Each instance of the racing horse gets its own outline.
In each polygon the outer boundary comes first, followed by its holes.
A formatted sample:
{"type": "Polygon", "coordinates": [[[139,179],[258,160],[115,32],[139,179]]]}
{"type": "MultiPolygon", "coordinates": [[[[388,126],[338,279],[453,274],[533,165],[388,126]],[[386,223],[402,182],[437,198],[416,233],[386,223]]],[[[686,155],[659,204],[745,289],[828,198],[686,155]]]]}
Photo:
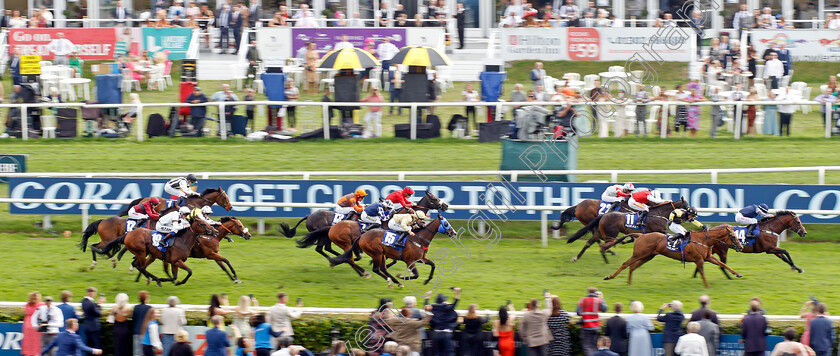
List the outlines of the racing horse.
{"type": "Polygon", "coordinates": [[[719,225],[707,230],[690,232],[687,236],[688,240],[682,252],[669,250],[667,246],[667,235],[659,232],[643,234],[634,233],[636,241],[633,247],[633,256],[626,261],[611,275],[604,277],[605,280],[613,279],[623,270],[629,267],[628,278],[628,284],[632,284],[632,275],[633,271],[652,259],[657,255],[661,255],[684,262],[694,262],[702,278],[705,288],[709,288],[703,267],[705,262],[710,262],[726,269],[740,278],[743,276],[712,255],[712,246],[720,242],[738,251],[742,250],[743,246],[737,238],[733,227],[729,225],[719,225]]]}
{"type": "MultiPolygon", "coordinates": [[[[285,222],[280,224],[280,231],[288,238],[294,237],[298,226],[304,221],[306,221],[306,227],[309,232],[304,239],[297,241],[298,247],[305,248],[317,244],[316,251],[325,257],[330,258],[323,252],[323,248],[337,256],[341,254],[332,249],[328,235],[329,228],[333,225],[334,213],[332,210],[318,210],[299,220],[295,226],[290,228],[285,222]]],[[[444,202],[427,190],[423,198],[411,208],[421,210],[427,213],[431,209],[435,209],[443,211],[448,210],[448,204],[444,202]]],[[[339,246],[346,250],[353,242],[352,238],[339,246]]]]}
{"type": "MultiPolygon", "coordinates": [[[[583,236],[592,230],[592,236],[587,242],[578,255],[572,258],[573,262],[578,260],[592,244],[603,240],[608,243],[613,241],[607,239],[612,238],[614,239],[615,235],[602,235],[602,231],[599,226],[604,220],[606,215],[611,215],[607,222],[612,225],[605,230],[612,233],[612,229],[624,227],[625,213],[611,212],[610,213],[598,216],[591,220],[588,224],[567,239],[567,243],[571,243],[583,236]]],[[[650,207],[645,222],[645,232],[650,231],[665,232],[668,224],[667,218],[673,210],[683,208],[688,208],[689,205],[682,196],[679,201],[670,201],[650,207]]],[[[602,247],[601,254],[605,263],[609,263],[606,254],[607,247],[602,247]]]]}
{"type": "MultiPolygon", "coordinates": [[[[566,222],[572,221],[576,219],[580,221],[585,227],[590,221],[598,216],[601,209],[601,200],[597,199],[585,199],[576,205],[568,208],[561,213],[558,223],[551,226],[552,230],[561,230],[566,222]]],[[[625,212],[630,212],[632,211],[627,204],[627,200],[625,199],[620,202],[620,208],[616,211],[625,212]]],[[[560,234],[565,234],[562,230],[560,234]]]]}
{"type": "MultiPolygon", "coordinates": [[[[183,205],[192,208],[201,208],[205,206],[210,206],[217,204],[229,212],[232,208],[231,203],[225,191],[220,186],[216,188],[207,188],[200,195],[187,197],[183,205]]],[[[145,197],[136,199],[127,205],[124,209],[119,212],[117,216],[127,216],[129,209],[134,206],[150,199],[149,197],[145,197]]],[[[162,213],[167,207],[167,199],[159,197],[160,201],[155,207],[155,210],[162,213]]]]}
{"type": "Polygon", "coordinates": [[[396,279],[411,280],[419,278],[419,274],[416,264],[421,263],[431,266],[429,277],[424,281],[425,285],[433,278],[436,267],[434,261],[426,258],[426,254],[431,243],[437,233],[444,233],[453,239],[457,239],[457,233],[445,217],[440,212],[436,218],[424,226],[414,229],[415,236],[407,236],[403,250],[399,251],[392,247],[385,246],[382,241],[385,230],[378,228],[366,232],[353,242],[352,247],[339,256],[329,258],[331,267],[344,263],[353,264],[352,253],[358,247],[373,259],[373,271],[384,278],[388,283],[389,287],[393,286],[394,280],[401,289],[404,285],[396,279]],[[404,277],[399,274],[395,277],[388,272],[386,262],[388,258],[406,263],[407,271],[411,271],[413,275],[404,277]]]}
{"type": "MultiPolygon", "coordinates": [[[[807,233],[800,219],[794,212],[788,211],[778,211],[774,216],[763,219],[758,223],[759,236],[755,238],[753,243],[745,244],[742,253],[764,253],[776,255],[781,260],[790,265],[791,269],[800,273],[805,271],[798,267],[793,262],[792,258],[787,251],[778,247],[779,234],[785,230],[789,229],[803,238],[807,233]]],[[[728,245],[718,242],[713,247],[713,253],[716,254],[723,263],[727,262],[728,245]]],[[[732,279],[724,268],[723,271],[727,278],[732,279]]],[[[696,277],[698,271],[695,271],[694,276],[696,277]]]]}
{"type": "Polygon", "coordinates": [[[124,244],[126,249],[134,255],[136,260],[131,264],[139,270],[145,277],[154,280],[159,287],[162,282],[173,282],[177,285],[185,284],[192,274],[192,270],[187,267],[185,263],[197,241],[199,235],[209,234],[211,236],[217,236],[219,232],[202,219],[194,219],[188,229],[183,229],[175,235],[173,244],[165,254],[153,245],[153,230],[142,228],[136,229],[107,244],[103,249],[109,250],[120,244],[124,244]],[[147,271],[147,267],[157,258],[173,266],[172,278],[160,278],[147,271]],[[184,269],[188,274],[183,280],[177,281],[178,268],[184,269]]]}

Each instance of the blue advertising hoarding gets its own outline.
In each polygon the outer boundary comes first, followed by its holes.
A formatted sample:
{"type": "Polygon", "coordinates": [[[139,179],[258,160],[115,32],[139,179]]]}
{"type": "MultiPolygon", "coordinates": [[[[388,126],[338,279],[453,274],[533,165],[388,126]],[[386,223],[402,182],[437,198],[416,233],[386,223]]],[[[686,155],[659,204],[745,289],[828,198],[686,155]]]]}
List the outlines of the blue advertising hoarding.
{"type": "Polygon", "coordinates": [[[22,323],[0,323],[0,356],[21,356],[21,343],[23,338],[22,329],[22,323]]]}
{"type": "MultiPolygon", "coordinates": [[[[25,172],[26,170],[26,159],[27,155],[23,154],[0,154],[0,173],[8,173],[25,172]]],[[[2,176],[2,174],[0,174],[0,183],[4,183],[8,182],[7,178],[2,176]]]]}
{"type": "MultiPolygon", "coordinates": [[[[372,202],[408,185],[418,192],[412,199],[416,202],[427,189],[451,205],[486,205],[492,207],[502,207],[504,199],[514,205],[540,205],[563,206],[574,204],[589,198],[598,199],[609,183],[521,182],[478,181],[468,182],[391,181],[206,179],[199,181],[199,189],[222,187],[227,193],[235,208],[227,214],[244,217],[303,217],[313,209],[236,206],[235,202],[335,203],[342,195],[364,188],[370,194],[364,202],[372,202]]],[[[704,208],[739,208],[749,204],[766,203],[774,209],[840,210],[840,186],[826,185],[744,185],[722,184],[658,184],[643,186],[660,190],[664,199],[677,200],[684,196],[692,206],[704,208]]],[[[111,199],[128,200],[151,196],[164,196],[163,188],[166,179],[130,179],[116,178],[98,179],[76,178],[10,178],[9,194],[11,198],[82,199],[111,199]]],[[[81,214],[80,204],[12,203],[9,211],[14,214],[81,214]]],[[[515,211],[498,210],[511,220],[540,220],[540,211],[524,210],[515,211]]],[[[116,204],[94,204],[87,208],[92,215],[114,215],[123,207],[116,204]]],[[[804,223],[840,223],[840,216],[806,215],[801,217],[804,223]]],[[[734,222],[734,214],[718,213],[701,213],[703,222],[734,222]]],[[[447,217],[454,219],[467,219],[477,211],[449,211],[447,217]]],[[[222,207],[214,207],[216,215],[223,213],[222,207]]]]}
{"type": "Polygon", "coordinates": [[[169,52],[167,58],[173,60],[185,59],[191,42],[193,29],[189,28],[143,28],[142,33],[144,40],[144,48],[149,51],[150,56],[154,56],[155,53],[168,50],[169,52]]]}
{"type": "MultiPolygon", "coordinates": [[[[718,348],[717,356],[740,356],[744,355],[743,344],[741,342],[741,336],[736,334],[724,334],[720,336],[720,341],[718,348]]],[[[662,341],[662,333],[651,334],[651,336],[654,356],[660,356],[665,355],[664,348],[662,341]]],[[[777,344],[785,340],[780,336],[766,336],[767,344],[766,355],[770,355],[770,352],[774,349],[776,344],[777,344]]]]}

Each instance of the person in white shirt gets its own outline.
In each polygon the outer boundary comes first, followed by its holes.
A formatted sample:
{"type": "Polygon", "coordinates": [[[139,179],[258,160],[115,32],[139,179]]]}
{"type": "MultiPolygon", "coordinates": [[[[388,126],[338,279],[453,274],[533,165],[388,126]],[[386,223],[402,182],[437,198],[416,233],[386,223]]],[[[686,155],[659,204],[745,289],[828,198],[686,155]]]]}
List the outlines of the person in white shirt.
{"type": "Polygon", "coordinates": [[[838,13],[834,13],[834,15],[832,19],[828,22],[827,27],[828,29],[835,30],[840,30],[840,12],[836,12],[838,13]]]}
{"type": "MultiPolygon", "coordinates": [[[[53,304],[53,297],[47,296],[44,300],[45,304],[41,305],[31,317],[31,325],[41,332],[41,347],[43,348],[50,344],[59,332],[59,329],[64,326],[64,319],[61,310],[53,304]],[[42,329],[44,326],[46,330],[42,329]]],[[[55,352],[55,348],[45,355],[54,356],[55,352]]]]}
{"type": "Polygon", "coordinates": [[[349,43],[348,36],[346,35],[342,35],[341,37],[341,41],[336,43],[334,47],[335,50],[347,49],[351,49],[355,47],[354,46],[350,41],[349,43]]]}
{"type": "MultiPolygon", "coordinates": [[[[792,115],[796,109],[796,105],[792,104],[779,104],[778,108],[780,123],[780,127],[781,135],[785,135],[790,136],[790,127],[792,120],[792,115]]],[[[790,87],[779,88],[776,101],[793,101],[800,100],[801,96],[791,91],[790,87]]]]}
{"type": "Polygon", "coordinates": [[[54,56],[54,63],[57,65],[69,65],[68,56],[74,52],[74,44],[69,40],[64,38],[64,32],[60,32],[56,34],[57,38],[52,40],[48,45],[48,49],[54,56]]]}
{"type": "Polygon", "coordinates": [[[362,20],[359,12],[354,12],[352,17],[348,22],[348,27],[364,27],[366,26],[364,21],[362,20]]]}
{"type": "Polygon", "coordinates": [[[291,308],[286,305],[288,301],[288,295],[283,292],[279,292],[277,298],[278,302],[268,310],[266,317],[266,321],[272,325],[272,328],[275,332],[282,331],[284,337],[288,337],[290,343],[294,333],[291,322],[291,320],[299,318],[301,314],[300,307],[304,307],[299,298],[297,305],[297,308],[291,308]]]}
{"type": "Polygon", "coordinates": [[[313,12],[309,9],[309,5],[305,4],[300,4],[300,10],[292,18],[296,19],[295,27],[319,28],[319,26],[316,20],[313,12]]]}
{"type": "Polygon", "coordinates": [[[44,6],[40,6],[40,16],[44,18],[46,22],[49,27],[53,27],[54,26],[52,22],[54,18],[53,14],[44,6]]]}
{"type": "Polygon", "coordinates": [[[776,17],[772,14],[772,9],[769,7],[764,7],[762,11],[763,11],[761,18],[769,22],[769,28],[776,29],[777,27],[776,17]]]}
{"type": "Polygon", "coordinates": [[[379,27],[389,27],[392,22],[391,14],[388,9],[388,2],[381,2],[379,10],[375,11],[374,17],[379,23],[379,27]]]}
{"type": "Polygon", "coordinates": [[[160,321],[159,332],[164,355],[168,355],[172,347],[175,343],[175,335],[179,331],[183,329],[187,322],[185,316],[185,312],[182,308],[178,307],[179,299],[175,296],[170,296],[167,301],[169,305],[160,311],[160,321]]]}
{"type": "Polygon", "coordinates": [[[687,333],[679,338],[675,347],[674,352],[682,356],[705,356],[709,355],[705,338],[697,333],[700,329],[700,323],[696,322],[689,322],[687,325],[687,333]]]}
{"type": "Polygon", "coordinates": [[[390,37],[385,37],[381,39],[383,42],[378,45],[376,49],[376,52],[382,64],[381,78],[380,79],[381,83],[385,83],[390,80],[391,76],[390,65],[391,67],[391,60],[400,50],[392,43],[390,37]]]}
{"type": "Polygon", "coordinates": [[[769,54],[770,59],[766,61],[764,71],[764,78],[767,79],[769,78],[771,82],[771,89],[779,89],[778,84],[779,80],[783,77],[784,73],[784,65],[778,58],[778,53],[773,52],[769,54]]]}

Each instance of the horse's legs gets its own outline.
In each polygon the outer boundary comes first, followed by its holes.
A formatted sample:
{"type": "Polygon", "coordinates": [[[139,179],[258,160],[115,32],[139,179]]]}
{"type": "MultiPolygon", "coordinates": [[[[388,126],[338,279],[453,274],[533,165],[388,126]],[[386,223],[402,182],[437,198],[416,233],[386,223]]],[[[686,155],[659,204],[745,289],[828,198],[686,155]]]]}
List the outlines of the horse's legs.
{"type": "Polygon", "coordinates": [[[609,264],[609,262],[605,251],[601,250],[600,253],[605,263],[605,264],[609,264]]]}
{"type": "Polygon", "coordinates": [[[791,266],[791,269],[799,272],[800,273],[805,272],[794,264],[790,255],[786,250],[777,247],[773,247],[768,249],[767,253],[774,254],[783,261],[791,266]]]}
{"type": "Polygon", "coordinates": [[[640,266],[649,261],[655,257],[655,255],[650,255],[648,256],[640,259],[636,262],[631,265],[628,270],[628,285],[632,284],[632,275],[635,269],[639,268],[640,266]]]}
{"type": "Polygon", "coordinates": [[[387,268],[390,268],[391,267],[399,261],[396,260],[392,260],[392,262],[388,264],[387,263],[387,268]]]}
{"type": "MultiPolygon", "coordinates": [[[[412,272],[412,276],[402,276],[401,274],[397,274],[395,278],[406,280],[411,280],[419,278],[419,271],[417,267],[417,263],[422,261],[416,261],[410,264],[406,262],[406,269],[412,272]]],[[[387,268],[397,262],[395,261],[390,265],[387,265],[389,266],[385,268],[387,268]]]]}
{"type": "Polygon", "coordinates": [[[700,274],[705,288],[709,288],[709,285],[706,278],[704,271],[704,260],[697,260],[696,262],[695,260],[696,268],[700,274]]]}
{"type": "Polygon", "coordinates": [[[96,253],[93,249],[93,247],[96,245],[91,243],[90,248],[92,256],[92,263],[90,267],[91,270],[93,270],[96,266],[98,262],[97,261],[96,253]]]}
{"type": "Polygon", "coordinates": [[[713,256],[709,255],[706,259],[706,261],[708,261],[721,267],[735,275],[736,277],[741,278],[742,276],[741,274],[735,271],[730,267],[713,256]]]}
{"type": "Polygon", "coordinates": [[[189,278],[191,277],[192,273],[191,269],[187,267],[184,261],[178,260],[173,263],[173,280],[175,281],[175,285],[180,285],[186,283],[189,278]],[[183,269],[188,273],[187,276],[181,281],[177,281],[177,269],[179,268],[183,269]]]}
{"type": "Polygon", "coordinates": [[[607,280],[615,278],[620,272],[626,268],[631,266],[639,260],[639,258],[634,255],[629,259],[622,264],[613,274],[605,277],[604,279],[607,280]]]}
{"type": "Polygon", "coordinates": [[[384,275],[386,275],[389,280],[396,282],[397,286],[401,288],[403,288],[403,283],[399,282],[397,278],[390,274],[390,273],[387,268],[386,263],[386,257],[384,253],[379,257],[379,265],[381,270],[384,275]]]}
{"type": "Polygon", "coordinates": [[[325,248],[321,245],[317,245],[315,249],[315,251],[322,255],[323,256],[328,259],[331,257],[327,255],[327,254],[323,252],[323,248],[325,248]]]}
{"type": "Polygon", "coordinates": [[[425,264],[430,265],[431,268],[429,276],[424,282],[424,284],[428,284],[432,279],[436,268],[434,261],[424,258],[423,261],[425,264]]]}
{"type": "Polygon", "coordinates": [[[222,261],[218,260],[216,260],[217,265],[226,273],[231,280],[235,281],[237,280],[230,272],[222,261]]]}
{"type": "Polygon", "coordinates": [[[577,256],[572,259],[572,262],[574,262],[578,260],[585,252],[591,245],[595,243],[595,237],[593,236],[594,237],[589,239],[585,245],[581,250],[577,256]]]}

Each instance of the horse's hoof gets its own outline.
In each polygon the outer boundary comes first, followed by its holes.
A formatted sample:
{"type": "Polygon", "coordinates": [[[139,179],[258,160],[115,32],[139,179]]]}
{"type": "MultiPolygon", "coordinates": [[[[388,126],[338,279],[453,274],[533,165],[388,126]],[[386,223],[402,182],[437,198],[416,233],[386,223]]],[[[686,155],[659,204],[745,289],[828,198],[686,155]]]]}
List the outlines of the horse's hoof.
{"type": "Polygon", "coordinates": [[[798,269],[799,274],[800,273],[804,273],[804,270],[802,269],[798,269]]]}
{"type": "Polygon", "coordinates": [[[576,262],[578,260],[577,256],[576,256],[572,258],[571,261],[572,262],[576,262]]]}
{"type": "Polygon", "coordinates": [[[742,278],[743,276],[740,274],[736,274],[737,279],[738,278],[742,278]]]}
{"type": "Polygon", "coordinates": [[[404,285],[400,283],[396,285],[398,286],[398,287],[402,289],[403,287],[404,289],[404,285]]]}
{"type": "Polygon", "coordinates": [[[426,285],[432,280],[430,279],[426,279],[428,280],[424,281],[424,285],[426,285]]]}
{"type": "Polygon", "coordinates": [[[373,276],[369,273],[365,272],[363,276],[366,279],[368,279],[372,277],[373,276]]]}
{"type": "Polygon", "coordinates": [[[241,284],[242,282],[242,281],[237,279],[233,282],[236,284],[241,284]]]}
{"type": "Polygon", "coordinates": [[[611,279],[610,276],[606,276],[602,279],[606,280],[610,280],[611,279]]]}
{"type": "Polygon", "coordinates": [[[611,250],[606,251],[609,252],[611,255],[616,256],[617,254],[617,253],[611,250]]]}
{"type": "Polygon", "coordinates": [[[405,278],[401,275],[399,274],[395,276],[397,279],[403,279],[405,278]]]}
{"type": "Polygon", "coordinates": [[[162,283],[160,281],[156,281],[156,285],[159,287],[162,287],[162,283]]]}

